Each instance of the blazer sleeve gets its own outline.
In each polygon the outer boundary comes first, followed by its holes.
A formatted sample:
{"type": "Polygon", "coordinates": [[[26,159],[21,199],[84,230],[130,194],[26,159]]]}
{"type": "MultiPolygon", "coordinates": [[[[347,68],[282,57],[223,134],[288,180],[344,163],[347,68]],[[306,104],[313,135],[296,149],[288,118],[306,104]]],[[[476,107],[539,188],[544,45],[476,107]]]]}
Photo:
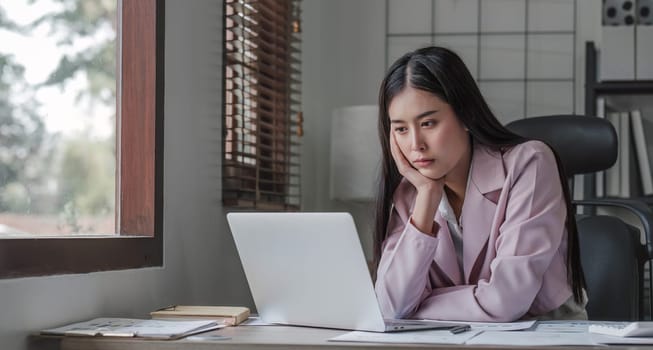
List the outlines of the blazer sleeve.
{"type": "Polygon", "coordinates": [[[399,213],[395,207],[392,212],[388,227],[389,234],[383,244],[382,253],[377,271],[377,279],[375,285],[375,289],[381,310],[385,318],[403,318],[414,313],[423,299],[430,294],[431,290],[428,277],[431,264],[434,259],[436,249],[438,245],[438,238],[420,232],[408,219],[408,213],[399,213]]]}
{"type": "Polygon", "coordinates": [[[496,256],[490,263],[490,272],[489,279],[481,279],[474,285],[464,285],[435,289],[422,301],[413,317],[431,319],[508,322],[519,319],[528,311],[541,287],[544,275],[560,246],[565,233],[566,207],[554,156],[548,148],[539,150],[518,155],[513,169],[508,171],[506,186],[511,186],[508,195],[504,221],[500,225],[495,247],[490,247],[486,249],[496,249],[496,256]]]}

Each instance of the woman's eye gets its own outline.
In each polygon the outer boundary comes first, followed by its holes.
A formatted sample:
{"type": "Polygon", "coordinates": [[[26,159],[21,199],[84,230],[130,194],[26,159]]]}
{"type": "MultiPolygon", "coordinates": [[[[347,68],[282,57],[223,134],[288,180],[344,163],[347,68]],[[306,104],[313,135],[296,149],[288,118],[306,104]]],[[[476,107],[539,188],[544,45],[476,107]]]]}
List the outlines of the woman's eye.
{"type": "Polygon", "coordinates": [[[395,132],[400,133],[405,132],[407,129],[404,127],[397,127],[396,129],[395,127],[395,132]]]}
{"type": "Polygon", "coordinates": [[[427,120],[427,121],[422,122],[422,126],[428,127],[431,126],[435,125],[435,121],[431,120],[427,120]]]}

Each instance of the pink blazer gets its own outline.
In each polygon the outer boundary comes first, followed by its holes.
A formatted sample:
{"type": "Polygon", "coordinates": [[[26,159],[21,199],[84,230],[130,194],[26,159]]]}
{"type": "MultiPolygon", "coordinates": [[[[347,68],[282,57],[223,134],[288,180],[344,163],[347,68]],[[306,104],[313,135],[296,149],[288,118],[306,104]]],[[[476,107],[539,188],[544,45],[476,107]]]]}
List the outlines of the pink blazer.
{"type": "Polygon", "coordinates": [[[463,275],[459,267],[453,242],[445,219],[438,212],[434,218],[440,228],[435,238],[420,232],[409,222],[416,193],[414,187],[404,179],[394,193],[394,204],[378,270],[375,288],[384,318],[407,318],[505,322],[542,315],[559,307],[572,295],[566,272],[567,234],[565,226],[566,208],[554,155],[546,145],[538,141],[530,141],[514,147],[503,155],[481,146],[474,146],[471,169],[460,220],[463,236],[463,275]]]}

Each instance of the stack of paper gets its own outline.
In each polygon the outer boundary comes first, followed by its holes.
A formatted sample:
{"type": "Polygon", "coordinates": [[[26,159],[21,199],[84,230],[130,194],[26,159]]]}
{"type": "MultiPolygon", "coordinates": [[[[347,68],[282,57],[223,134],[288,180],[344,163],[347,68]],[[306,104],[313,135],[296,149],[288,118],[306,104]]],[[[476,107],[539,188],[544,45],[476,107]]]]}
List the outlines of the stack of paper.
{"type": "Polygon", "coordinates": [[[569,345],[598,346],[602,344],[653,344],[653,337],[643,338],[607,336],[587,332],[590,324],[614,324],[620,322],[572,321],[529,321],[525,322],[495,323],[473,322],[465,322],[471,325],[471,330],[457,335],[447,331],[421,331],[390,333],[352,332],[330,339],[330,341],[386,343],[401,343],[477,345],[504,346],[562,346],[569,345]]]}
{"type": "Polygon", "coordinates": [[[49,335],[82,336],[133,337],[163,339],[178,339],[189,335],[224,327],[226,326],[212,320],[192,321],[147,320],[137,319],[113,318],[97,318],[92,320],[72,324],[61,327],[42,330],[40,334],[49,335]]]}

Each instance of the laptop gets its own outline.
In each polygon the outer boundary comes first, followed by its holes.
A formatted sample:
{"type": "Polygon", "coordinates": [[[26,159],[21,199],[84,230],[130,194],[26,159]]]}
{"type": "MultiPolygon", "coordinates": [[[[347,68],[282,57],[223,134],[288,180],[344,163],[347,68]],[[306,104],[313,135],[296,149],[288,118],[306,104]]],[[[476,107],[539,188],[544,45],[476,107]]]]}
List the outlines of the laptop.
{"type": "Polygon", "coordinates": [[[413,320],[384,320],[376,296],[371,278],[353,219],[349,213],[298,213],[241,212],[227,214],[227,218],[258,313],[264,322],[280,324],[379,332],[425,329],[448,329],[452,331],[459,331],[462,324],[413,320]]]}

